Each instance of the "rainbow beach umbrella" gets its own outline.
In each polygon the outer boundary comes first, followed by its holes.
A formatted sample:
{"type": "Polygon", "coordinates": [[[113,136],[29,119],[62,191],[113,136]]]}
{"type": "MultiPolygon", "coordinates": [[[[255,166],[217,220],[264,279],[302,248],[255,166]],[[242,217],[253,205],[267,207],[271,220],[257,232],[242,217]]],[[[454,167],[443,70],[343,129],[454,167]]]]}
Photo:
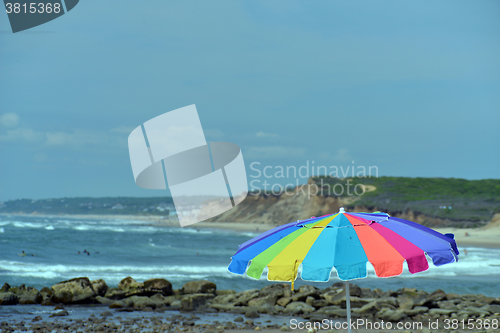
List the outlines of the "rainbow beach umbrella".
{"type": "MultiPolygon", "coordinates": [[[[335,268],[340,279],[346,281],[367,277],[367,262],[371,263],[378,277],[390,277],[402,274],[404,261],[407,262],[408,270],[412,274],[427,270],[429,267],[426,255],[431,259],[434,265],[438,266],[458,261],[459,252],[452,233],[445,235],[414,222],[392,217],[388,214],[379,212],[371,213],[347,213],[342,207],[338,213],[285,224],[270,230],[240,245],[238,251],[232,256],[228,271],[242,275],[246,272],[248,276],[259,280],[266,266],[268,270],[267,278],[271,281],[292,282],[292,288],[301,265],[301,279],[306,281],[327,282],[330,278],[331,270],[335,268]]],[[[349,282],[346,282],[346,298],[348,319],[350,323],[350,302],[349,282]]]]}

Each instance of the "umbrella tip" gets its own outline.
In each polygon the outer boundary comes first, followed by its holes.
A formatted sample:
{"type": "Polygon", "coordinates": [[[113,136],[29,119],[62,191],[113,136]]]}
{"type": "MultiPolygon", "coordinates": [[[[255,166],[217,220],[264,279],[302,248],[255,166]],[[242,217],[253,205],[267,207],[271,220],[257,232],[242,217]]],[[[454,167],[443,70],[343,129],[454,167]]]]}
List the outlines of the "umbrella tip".
{"type": "Polygon", "coordinates": [[[345,213],[345,211],[343,207],[340,207],[339,212],[340,213],[345,213]]]}

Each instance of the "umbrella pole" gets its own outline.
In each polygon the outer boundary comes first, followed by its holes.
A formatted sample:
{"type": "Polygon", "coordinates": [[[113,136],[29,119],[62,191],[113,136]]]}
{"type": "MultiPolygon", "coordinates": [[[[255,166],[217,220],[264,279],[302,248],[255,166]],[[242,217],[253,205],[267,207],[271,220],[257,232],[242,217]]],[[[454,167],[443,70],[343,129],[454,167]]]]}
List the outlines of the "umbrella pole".
{"type": "Polygon", "coordinates": [[[351,317],[350,298],[350,285],[349,281],[346,281],[345,283],[346,297],[346,303],[347,315],[348,329],[348,333],[351,333],[351,317]]]}

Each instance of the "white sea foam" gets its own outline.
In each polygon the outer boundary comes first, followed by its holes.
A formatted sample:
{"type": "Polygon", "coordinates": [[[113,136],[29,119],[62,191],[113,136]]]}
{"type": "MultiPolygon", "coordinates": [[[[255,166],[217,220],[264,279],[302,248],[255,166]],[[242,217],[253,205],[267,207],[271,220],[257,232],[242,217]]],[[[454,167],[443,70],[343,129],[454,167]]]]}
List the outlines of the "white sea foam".
{"type": "Polygon", "coordinates": [[[0,233],[4,233],[4,228],[0,228],[0,233]]]}
{"type": "Polygon", "coordinates": [[[16,221],[12,224],[16,227],[21,228],[40,228],[44,226],[44,225],[39,223],[35,223],[25,222],[16,221]]]}
{"type": "Polygon", "coordinates": [[[108,226],[92,226],[81,224],[83,225],[74,226],[73,229],[81,231],[104,231],[121,232],[125,232],[125,230],[124,229],[120,227],[108,226]]]}
{"type": "Polygon", "coordinates": [[[54,227],[51,225],[49,225],[44,228],[47,230],[54,230],[54,227]]]}

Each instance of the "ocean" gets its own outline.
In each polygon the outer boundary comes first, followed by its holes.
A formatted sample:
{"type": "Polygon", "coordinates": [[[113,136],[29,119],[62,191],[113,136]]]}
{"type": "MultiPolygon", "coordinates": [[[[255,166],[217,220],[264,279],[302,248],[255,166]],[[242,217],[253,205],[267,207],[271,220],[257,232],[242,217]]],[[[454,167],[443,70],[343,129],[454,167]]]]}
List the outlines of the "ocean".
{"type": "MultiPolygon", "coordinates": [[[[170,281],[175,289],[180,288],[186,281],[206,279],[216,283],[218,289],[232,289],[238,291],[265,286],[274,283],[266,280],[266,271],[259,280],[229,273],[227,269],[231,256],[238,250],[238,245],[254,237],[258,233],[240,233],[228,230],[191,228],[170,228],[139,221],[115,219],[95,219],[2,215],[0,219],[0,282],[16,286],[22,284],[38,288],[49,287],[58,282],[77,277],[87,277],[91,279],[104,279],[109,287],[116,287],[123,278],[130,276],[139,281],[154,278],[164,278],[170,281]]],[[[467,255],[462,254],[464,247],[458,244],[461,254],[457,263],[436,267],[430,264],[430,270],[413,275],[405,268],[402,276],[389,278],[377,278],[372,267],[368,263],[368,278],[351,281],[363,287],[397,290],[403,287],[416,288],[430,292],[441,289],[448,293],[469,294],[483,294],[489,296],[500,297],[500,249],[467,247],[467,255]]],[[[340,281],[333,270],[329,283],[313,283],[297,279],[294,286],[308,284],[323,288],[340,281]]]]}

